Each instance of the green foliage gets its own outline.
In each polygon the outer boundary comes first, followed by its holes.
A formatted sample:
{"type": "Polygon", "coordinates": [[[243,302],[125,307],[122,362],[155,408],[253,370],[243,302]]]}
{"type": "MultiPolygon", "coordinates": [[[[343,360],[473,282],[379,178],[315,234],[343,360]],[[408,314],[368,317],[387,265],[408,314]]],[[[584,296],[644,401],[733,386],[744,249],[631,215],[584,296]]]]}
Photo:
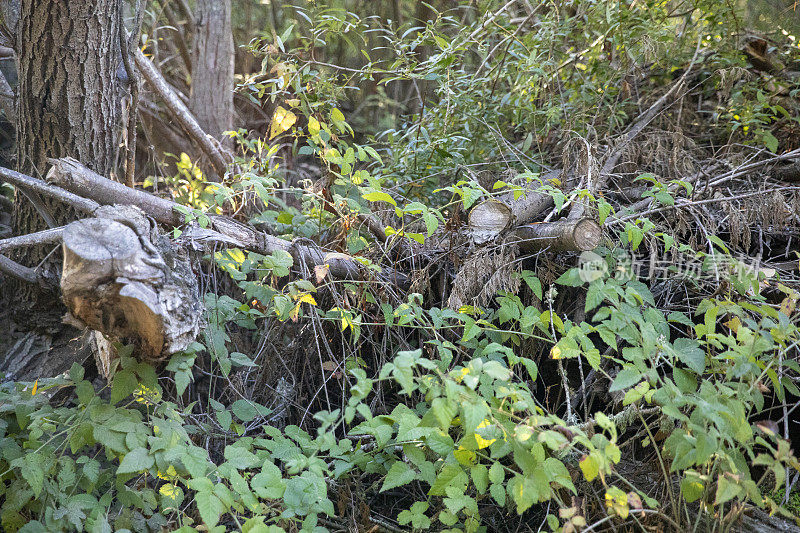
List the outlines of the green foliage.
{"type": "MultiPolygon", "coordinates": [[[[624,477],[620,464],[627,446],[656,456],[669,502],[668,520],[687,527],[688,504],[699,501],[710,516],[724,516],[733,503],[748,503],[788,515],[779,498],[787,484],[786,471],[800,466],[782,433],[760,419],[769,393],[782,402],[796,395],[800,366],[789,355],[800,341],[796,317],[797,291],[775,283],[786,297],[778,309],[760,294],[764,274],[726,271],[728,291],[686,304],[686,313],[667,312],[617,252],[657,246],[691,256],[707,266],[714,257],[733,258],[719,237],[708,235],[709,253],[697,252],[644,217],[625,220],[599,251],[604,268],[591,272],[571,267],[542,275],[527,263],[512,276],[524,289],[498,292],[486,307],[443,308],[418,292],[399,299],[370,283],[331,281],[325,264],[310,273],[283,250],[266,255],[233,248],[210,255],[241,295],[206,294],[206,325],[198,341],[169,360],[162,378],[125,346],[108,385],[98,391],[76,365],[68,377],[0,385],[0,521],[4,531],[227,531],[326,531],[345,487],[354,482],[377,498],[398,496],[393,519],[405,528],[476,532],[490,527],[484,510],[535,516],[555,531],[575,531],[588,523],[572,496],[598,493],[607,517],[625,519],[640,508],[662,517],[666,503],[624,477]],[[338,380],[324,410],[314,395],[298,425],[278,426],[269,407],[242,397],[223,403],[218,393],[193,391],[203,378],[221,383],[262,363],[239,342],[275,329],[288,338],[310,323],[317,338],[334,339],[346,355],[333,372],[319,361],[325,380],[338,380]],[[593,371],[615,403],[593,413],[556,410],[548,397],[554,373],[593,371]],[[581,304],[585,319],[570,319],[554,308],[560,291],[581,304]],[[375,331],[391,332],[373,347],[375,331]]],[[[508,192],[518,199],[530,189],[551,196],[556,214],[584,199],[602,223],[619,220],[609,200],[581,191],[571,195],[558,179],[546,179],[537,153],[553,146],[564,132],[582,139],[616,135],[641,109],[625,90],[629,74],[650,65],[655,88],[671,81],[670,74],[693,59],[697,42],[714,41],[718,49],[699,66],[716,90],[726,88],[722,72],[745,65],[734,43],[721,36],[738,33],[735,11],[711,1],[696,2],[688,16],[674,17],[670,2],[638,2],[569,2],[536,7],[537,32],[522,32],[502,12],[490,24],[449,11],[435,12],[425,24],[401,25],[316,2],[296,8],[270,36],[253,40],[251,48],[265,55],[261,73],[241,80],[240,93],[256,104],[271,104],[267,136],[258,138],[245,131],[230,132],[240,152],[235,175],[210,186],[185,153],[176,161],[177,176],[166,180],[187,222],[207,226],[210,216],[228,209],[286,239],[317,239],[336,234],[339,249],[356,257],[370,273],[379,271],[371,232],[358,216],[381,211],[387,246],[425,244],[478,202],[508,192]],[[277,155],[282,148],[322,169],[321,185],[299,187],[277,155]],[[363,118],[375,109],[399,105],[387,94],[423,86],[418,102],[397,120],[363,118]],[[322,48],[342,45],[359,51],[360,68],[332,65],[314,59],[322,48]],[[346,111],[353,85],[374,87],[361,114],[346,111]]],[[[730,104],[713,118],[727,131],[774,152],[779,146],[771,128],[790,114],[753,83],[731,86],[730,104]]],[[[678,191],[692,194],[691,184],[644,173],[637,178],[655,208],[675,206],[678,191]]],[[[505,2],[478,2],[481,14],[497,12],[505,2]]]]}

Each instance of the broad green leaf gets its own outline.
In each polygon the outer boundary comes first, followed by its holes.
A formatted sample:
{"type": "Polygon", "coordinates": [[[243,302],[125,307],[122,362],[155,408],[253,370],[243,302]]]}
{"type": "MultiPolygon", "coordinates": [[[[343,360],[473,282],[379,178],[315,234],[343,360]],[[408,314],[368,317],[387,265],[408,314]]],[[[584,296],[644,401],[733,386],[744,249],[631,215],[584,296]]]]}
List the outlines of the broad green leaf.
{"type": "Polygon", "coordinates": [[[201,518],[205,524],[210,528],[216,526],[222,513],[226,510],[224,505],[217,495],[210,492],[200,491],[195,496],[195,502],[201,518]]]}
{"type": "Polygon", "coordinates": [[[385,478],[380,491],[381,492],[404,485],[408,484],[416,478],[416,473],[405,463],[401,461],[396,461],[391,467],[385,478]]]}
{"type": "Polygon", "coordinates": [[[609,388],[609,392],[613,392],[623,390],[635,385],[640,381],[642,376],[640,371],[633,367],[625,367],[617,375],[609,388]]]}
{"type": "Polygon", "coordinates": [[[361,195],[364,199],[371,202],[384,201],[393,205],[397,206],[396,202],[389,194],[382,191],[374,191],[361,195]]]}
{"type": "Polygon", "coordinates": [[[150,469],[155,463],[153,456],[151,456],[146,448],[138,447],[127,453],[122,460],[116,474],[136,473],[150,469]]]}

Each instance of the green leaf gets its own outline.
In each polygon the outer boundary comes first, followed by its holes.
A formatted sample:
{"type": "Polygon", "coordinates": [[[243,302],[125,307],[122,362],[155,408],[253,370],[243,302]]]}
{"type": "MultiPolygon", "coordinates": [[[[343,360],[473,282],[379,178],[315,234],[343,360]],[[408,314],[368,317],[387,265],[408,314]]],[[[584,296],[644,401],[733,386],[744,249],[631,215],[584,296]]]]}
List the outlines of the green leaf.
{"type": "Polygon", "coordinates": [[[254,467],[260,462],[257,456],[243,447],[244,446],[228,445],[224,451],[224,457],[231,465],[240,470],[242,470],[254,467]]]}
{"type": "Polygon", "coordinates": [[[768,150],[773,153],[777,153],[779,145],[778,139],[769,131],[765,131],[762,136],[763,141],[768,150]]]}
{"type": "Polygon", "coordinates": [[[424,514],[429,507],[429,503],[420,501],[413,504],[409,510],[401,511],[398,515],[398,521],[401,525],[405,525],[409,523],[416,529],[428,530],[431,525],[431,520],[424,514]]]}
{"type": "Polygon", "coordinates": [[[693,374],[681,368],[674,367],[673,370],[673,378],[680,391],[687,394],[694,393],[697,389],[698,384],[697,380],[693,374]]]}
{"type": "Polygon", "coordinates": [[[701,349],[699,344],[695,340],[686,338],[679,338],[674,341],[673,347],[678,360],[685,364],[698,375],[702,375],[705,369],[705,352],[701,349]]]}
{"type": "Polygon", "coordinates": [[[467,475],[460,466],[450,464],[446,464],[439,473],[434,483],[427,494],[434,496],[445,496],[445,488],[452,487],[460,489],[461,491],[465,490],[468,480],[467,475]]]}
{"type": "Polygon", "coordinates": [[[12,466],[19,467],[21,476],[28,484],[31,488],[36,498],[38,498],[43,490],[44,476],[45,476],[44,467],[45,463],[43,455],[40,453],[30,452],[23,457],[16,459],[12,462],[12,466]]]}
{"type": "Polygon", "coordinates": [[[441,428],[446,430],[449,429],[451,422],[457,413],[457,404],[442,397],[434,399],[431,404],[431,408],[434,415],[439,423],[441,428]]]}
{"type": "Polygon", "coordinates": [[[633,367],[625,367],[617,375],[609,388],[609,392],[613,392],[623,390],[636,384],[640,381],[642,376],[640,371],[633,367]]]}
{"type": "Polygon", "coordinates": [[[232,413],[245,423],[250,422],[259,416],[265,416],[271,413],[271,410],[255,402],[243,399],[239,399],[234,402],[231,407],[232,413]]]}
{"type": "Polygon", "coordinates": [[[115,404],[131,395],[138,385],[138,381],[133,371],[131,370],[121,370],[114,375],[109,402],[115,404]]]}
{"type": "Polygon", "coordinates": [[[222,502],[214,493],[202,491],[197,493],[195,497],[195,503],[202,519],[206,526],[210,528],[214,527],[218,522],[221,515],[226,510],[226,506],[222,502]]]}
{"type": "Polygon", "coordinates": [[[118,469],[117,470],[117,474],[124,474],[141,472],[150,469],[155,463],[154,459],[146,448],[142,447],[137,447],[126,454],[122,460],[118,469]]]}
{"type": "Polygon", "coordinates": [[[502,483],[505,477],[505,471],[503,466],[498,462],[494,462],[490,468],[488,473],[489,479],[492,483],[502,483]]]}
{"type": "Polygon", "coordinates": [[[478,465],[471,467],[470,474],[474,485],[479,494],[484,494],[488,487],[489,481],[488,470],[485,465],[478,465]]]}
{"type": "Polygon", "coordinates": [[[555,282],[556,283],[562,285],[573,287],[581,286],[585,283],[583,279],[581,279],[580,273],[580,269],[576,268],[572,268],[563,273],[555,282]]]}
{"type": "Polygon", "coordinates": [[[738,495],[742,491],[742,487],[736,483],[729,481],[724,474],[718,477],[718,482],[715,497],[715,504],[719,505],[725,503],[738,495]]]}
{"type": "Polygon", "coordinates": [[[397,206],[396,202],[389,194],[382,191],[374,191],[361,195],[364,199],[371,202],[384,201],[393,205],[397,206]]]}
{"type": "Polygon", "coordinates": [[[505,506],[506,500],[506,490],[505,486],[501,483],[493,483],[490,487],[489,491],[493,499],[501,506],[505,506]]]}
{"type": "Polygon", "coordinates": [[[231,352],[230,357],[231,361],[238,366],[256,367],[259,365],[254,362],[246,355],[242,353],[238,352],[231,352]]]}
{"type": "Polygon", "coordinates": [[[405,463],[401,461],[396,461],[391,467],[388,473],[387,473],[380,491],[381,492],[404,485],[408,484],[416,478],[416,473],[405,463]]]}
{"type": "Polygon", "coordinates": [[[268,461],[263,466],[261,472],[253,476],[250,484],[253,490],[260,498],[269,499],[277,499],[283,497],[286,486],[281,474],[280,470],[276,465],[268,461]]]}
{"type": "Polygon", "coordinates": [[[685,500],[689,503],[691,503],[699,499],[704,494],[705,487],[701,480],[695,475],[691,475],[688,471],[686,475],[682,480],[680,486],[681,493],[683,494],[685,500]]]}

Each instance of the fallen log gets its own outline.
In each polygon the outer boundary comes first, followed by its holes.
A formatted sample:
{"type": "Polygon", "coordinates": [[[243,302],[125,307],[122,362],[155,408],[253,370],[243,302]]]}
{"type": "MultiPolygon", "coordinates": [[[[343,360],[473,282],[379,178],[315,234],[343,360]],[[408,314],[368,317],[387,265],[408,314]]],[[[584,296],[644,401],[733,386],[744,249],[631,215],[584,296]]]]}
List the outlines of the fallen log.
{"type": "MultiPolygon", "coordinates": [[[[336,279],[365,279],[367,273],[360,263],[346,254],[325,252],[310,240],[298,238],[291,242],[259,231],[252,227],[236,221],[229,217],[218,215],[209,215],[210,229],[191,227],[186,234],[186,238],[208,243],[216,242],[249,250],[266,255],[281,251],[291,254],[296,265],[306,265],[311,271],[315,266],[328,265],[330,274],[336,279]]],[[[50,160],[52,166],[46,177],[50,187],[55,185],[79,197],[91,198],[99,204],[108,205],[119,204],[136,206],[160,223],[173,226],[184,225],[186,216],[178,204],[142,191],[133,189],[99,175],[72,158],[50,160]]],[[[406,289],[410,282],[408,276],[385,266],[379,278],[406,289]]]]}
{"type": "Polygon", "coordinates": [[[478,205],[469,214],[469,225],[471,236],[476,244],[481,244],[490,240],[507,231],[517,239],[521,250],[528,253],[546,249],[553,251],[586,251],[594,249],[599,244],[602,233],[600,226],[593,220],[588,218],[531,224],[524,224],[513,227],[516,221],[514,214],[513,207],[501,201],[489,200],[478,205]]]}
{"type": "Polygon", "coordinates": [[[513,235],[519,239],[519,246],[522,251],[529,252],[546,249],[553,252],[570,251],[590,251],[597,247],[601,241],[602,231],[601,226],[591,219],[585,218],[576,221],[566,220],[544,223],[525,225],[514,228],[513,235]]]}

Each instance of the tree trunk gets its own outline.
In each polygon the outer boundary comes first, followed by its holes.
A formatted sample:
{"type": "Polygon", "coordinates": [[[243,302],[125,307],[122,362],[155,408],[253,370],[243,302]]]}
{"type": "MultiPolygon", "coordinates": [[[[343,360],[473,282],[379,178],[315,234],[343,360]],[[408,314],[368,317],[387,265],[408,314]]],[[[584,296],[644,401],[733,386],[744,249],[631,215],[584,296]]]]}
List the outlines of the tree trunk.
{"type": "MultiPolygon", "coordinates": [[[[192,79],[189,108],[203,130],[216,138],[221,139],[221,132],[231,130],[233,122],[233,100],[234,50],[231,23],[231,0],[198,0],[195,16],[196,27],[193,52],[192,79]]],[[[229,145],[229,140],[222,143],[229,145]]]]}
{"type": "MultiPolygon", "coordinates": [[[[120,61],[119,34],[121,21],[120,0],[83,0],[55,1],[21,0],[17,32],[18,73],[17,164],[20,172],[42,178],[47,172],[47,158],[72,156],[102,175],[113,175],[118,141],[120,83],[116,75],[120,61]]],[[[59,203],[18,188],[12,229],[18,236],[45,229],[50,225],[62,225],[74,219],[74,211],[59,203]]],[[[43,325],[43,315],[48,314],[58,317],[63,309],[60,302],[30,283],[10,287],[14,303],[20,306],[17,318],[22,325],[43,325]]],[[[51,253],[52,246],[28,248],[14,258],[19,262],[35,268],[51,253]]]]}

